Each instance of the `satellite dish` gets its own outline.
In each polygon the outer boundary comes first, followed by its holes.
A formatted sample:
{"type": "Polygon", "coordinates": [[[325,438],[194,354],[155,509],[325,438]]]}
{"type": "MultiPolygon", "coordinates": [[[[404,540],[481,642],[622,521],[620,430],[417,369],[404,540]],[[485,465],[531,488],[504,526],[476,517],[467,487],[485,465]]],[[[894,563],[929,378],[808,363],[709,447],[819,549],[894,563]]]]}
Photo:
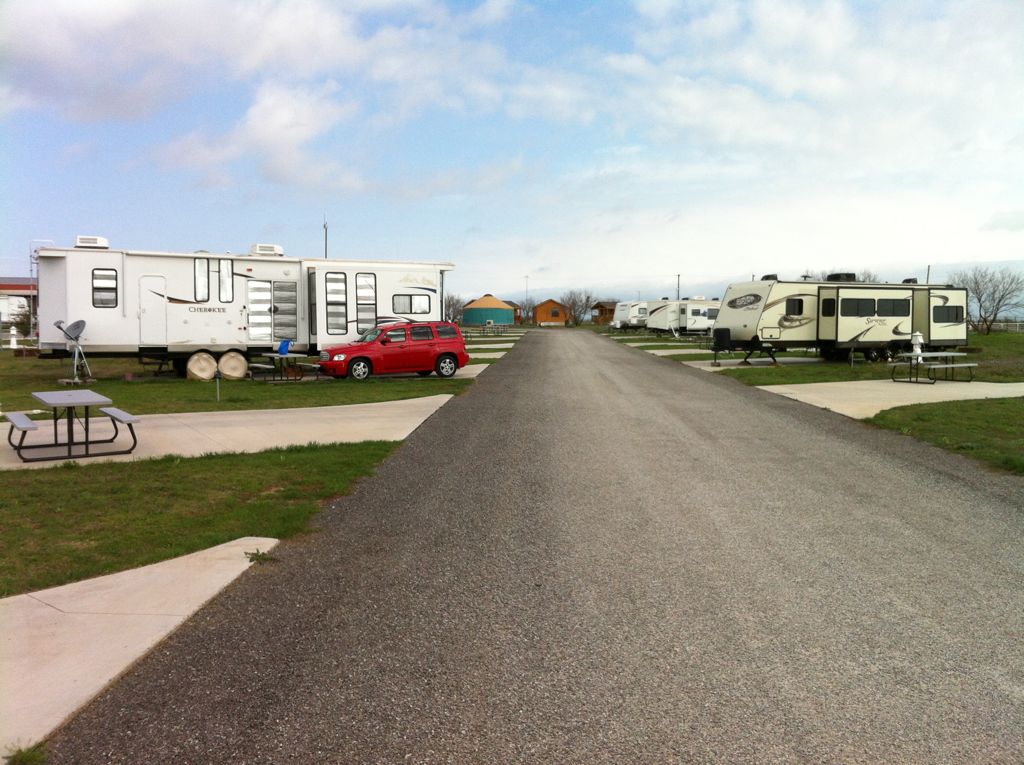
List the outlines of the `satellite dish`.
{"type": "Polygon", "coordinates": [[[78,320],[73,322],[65,328],[63,328],[64,333],[73,340],[78,340],[84,331],[87,323],[83,320],[78,320]]]}

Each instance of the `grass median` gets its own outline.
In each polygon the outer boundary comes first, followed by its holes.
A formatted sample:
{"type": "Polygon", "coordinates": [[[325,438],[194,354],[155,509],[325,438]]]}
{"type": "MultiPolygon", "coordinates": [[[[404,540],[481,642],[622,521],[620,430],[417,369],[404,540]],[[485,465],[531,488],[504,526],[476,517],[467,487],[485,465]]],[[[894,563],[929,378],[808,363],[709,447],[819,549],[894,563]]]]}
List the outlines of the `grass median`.
{"type": "MultiPolygon", "coordinates": [[[[192,458],[174,457],[118,463],[64,463],[41,469],[0,471],[0,496],[6,497],[0,519],[0,597],[35,590],[144,565],[202,549],[243,536],[291,537],[304,531],[325,500],[347,493],[355,480],[370,473],[397,445],[391,442],[293,446],[254,454],[221,454],[192,458]]],[[[88,387],[112,399],[116,406],[137,414],[270,409],[371,403],[463,392],[473,379],[444,379],[436,377],[372,377],[367,381],[337,380],[273,384],[249,381],[221,381],[219,402],[216,383],[156,375],[131,358],[96,358],[89,361],[95,380],[88,387]]],[[[0,351],[0,407],[5,411],[37,409],[31,391],[60,389],[59,378],[67,377],[68,361],[15,357],[10,350],[0,351]]]]}
{"type": "MultiPolygon", "coordinates": [[[[469,379],[399,376],[372,377],[364,381],[346,379],[274,383],[247,380],[219,381],[220,401],[217,400],[217,383],[154,375],[153,370],[142,366],[133,358],[96,358],[89,361],[95,381],[88,384],[88,388],[110,398],[116,406],[135,414],[149,414],[287,408],[374,403],[442,394],[460,394],[473,382],[469,379]]],[[[0,352],[0,410],[5,411],[35,410],[39,404],[30,396],[33,391],[56,390],[62,387],[58,380],[68,376],[69,361],[15,357],[9,349],[0,352]]]]}
{"type": "Polygon", "coordinates": [[[304,532],[325,501],[348,493],[356,480],[367,475],[398,446],[395,442],[371,441],[354,444],[312,445],[282,448],[255,454],[220,454],[193,458],[171,457],[122,463],[62,464],[46,469],[0,471],[0,495],[5,497],[0,526],[0,597],[36,590],[149,564],[206,548],[244,536],[291,537],[304,532]]]}

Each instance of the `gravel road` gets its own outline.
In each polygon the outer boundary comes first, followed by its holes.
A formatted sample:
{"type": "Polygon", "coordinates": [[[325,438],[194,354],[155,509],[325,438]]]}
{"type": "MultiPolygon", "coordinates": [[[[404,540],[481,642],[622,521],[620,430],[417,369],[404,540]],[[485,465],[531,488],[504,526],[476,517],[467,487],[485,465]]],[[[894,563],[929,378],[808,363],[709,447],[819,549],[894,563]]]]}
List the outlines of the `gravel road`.
{"type": "Polygon", "coordinates": [[[377,474],[322,514],[315,533],[280,545],[276,564],[254,567],[67,725],[50,743],[51,763],[355,763],[1024,762],[1024,482],[903,437],[633,350],[583,331],[535,331],[416,431],[377,474]]]}

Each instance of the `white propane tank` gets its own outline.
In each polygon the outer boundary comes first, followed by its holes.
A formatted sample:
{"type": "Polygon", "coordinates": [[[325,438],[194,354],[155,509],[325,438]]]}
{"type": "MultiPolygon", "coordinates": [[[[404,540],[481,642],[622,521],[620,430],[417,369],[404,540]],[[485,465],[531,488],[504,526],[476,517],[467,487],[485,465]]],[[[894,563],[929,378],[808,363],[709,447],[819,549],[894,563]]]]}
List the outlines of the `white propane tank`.
{"type": "MultiPolygon", "coordinates": [[[[916,331],[911,334],[911,340],[913,353],[918,354],[922,352],[923,337],[922,332],[916,331]]],[[[914,360],[919,361],[919,358],[914,360]]]]}

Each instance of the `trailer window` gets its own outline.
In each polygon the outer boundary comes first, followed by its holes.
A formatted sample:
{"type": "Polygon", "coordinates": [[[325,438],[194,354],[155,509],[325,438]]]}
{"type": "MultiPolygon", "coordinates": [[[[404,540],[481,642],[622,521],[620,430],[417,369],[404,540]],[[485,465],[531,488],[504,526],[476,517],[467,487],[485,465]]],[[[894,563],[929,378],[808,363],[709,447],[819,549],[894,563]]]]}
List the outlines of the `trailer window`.
{"type": "Polygon", "coordinates": [[[836,300],[833,298],[824,298],[821,302],[821,315],[824,317],[834,317],[836,310],[836,300]]]}
{"type": "Polygon", "coordinates": [[[393,312],[399,314],[428,314],[430,311],[430,300],[429,295],[393,295],[393,312]]]}
{"type": "Polygon", "coordinates": [[[356,280],[357,332],[361,333],[366,330],[373,328],[376,324],[376,275],[371,273],[356,273],[356,280]]]}
{"type": "Polygon", "coordinates": [[[707,317],[712,320],[717,319],[720,310],[716,308],[712,308],[707,310],[707,317]]]}
{"type": "Polygon", "coordinates": [[[910,310],[911,308],[909,299],[879,299],[877,302],[877,316],[895,317],[910,316],[910,310]]]}
{"type": "Polygon", "coordinates": [[[194,263],[195,302],[207,302],[209,299],[209,260],[206,258],[195,258],[194,263]]]}
{"type": "Polygon", "coordinates": [[[333,272],[325,274],[325,282],[326,328],[328,334],[347,334],[348,330],[347,309],[347,279],[345,273],[337,272],[333,272]]]}
{"type": "Polygon", "coordinates": [[[933,306],[932,319],[934,323],[962,323],[964,320],[964,306],[953,306],[947,305],[945,306],[933,306]]]}
{"type": "Polygon", "coordinates": [[[93,307],[108,308],[117,307],[117,271],[113,269],[92,269],[92,303],[93,307]]]}
{"type": "Polygon", "coordinates": [[[804,300],[801,298],[787,298],[786,303],[785,314],[789,316],[798,316],[803,315],[804,309],[804,300]]]}
{"type": "Polygon", "coordinates": [[[846,317],[867,317],[875,315],[875,301],[872,299],[858,298],[843,298],[840,302],[840,315],[846,317]]]}
{"type": "Polygon", "coordinates": [[[693,308],[690,312],[691,317],[699,317],[703,314],[702,313],[700,308],[693,308]]]}
{"type": "Polygon", "coordinates": [[[219,298],[220,302],[225,303],[233,302],[233,264],[231,260],[227,259],[219,259],[219,298]]]}

